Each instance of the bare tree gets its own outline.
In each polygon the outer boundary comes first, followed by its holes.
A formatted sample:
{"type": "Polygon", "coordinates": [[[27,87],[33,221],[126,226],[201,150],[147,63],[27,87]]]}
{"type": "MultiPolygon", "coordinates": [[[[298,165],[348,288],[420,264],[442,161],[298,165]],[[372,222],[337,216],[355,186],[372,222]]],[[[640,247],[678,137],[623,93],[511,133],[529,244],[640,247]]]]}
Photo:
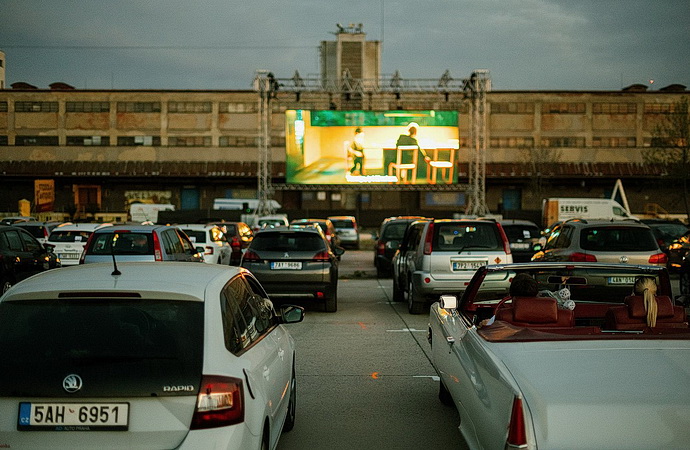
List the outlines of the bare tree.
{"type": "Polygon", "coordinates": [[[562,154],[561,150],[556,148],[536,147],[532,147],[524,148],[522,152],[522,160],[530,165],[532,174],[530,182],[534,195],[538,198],[542,198],[544,190],[548,187],[544,184],[548,184],[549,176],[546,172],[556,163],[560,161],[562,154]]]}
{"type": "Polygon", "coordinates": [[[670,109],[661,122],[656,125],[652,133],[651,147],[643,153],[643,157],[646,162],[664,164],[672,178],[679,181],[682,186],[683,198],[686,213],[690,219],[690,200],[688,194],[688,178],[690,170],[690,120],[688,98],[682,97],[679,101],[672,104],[670,109]]]}

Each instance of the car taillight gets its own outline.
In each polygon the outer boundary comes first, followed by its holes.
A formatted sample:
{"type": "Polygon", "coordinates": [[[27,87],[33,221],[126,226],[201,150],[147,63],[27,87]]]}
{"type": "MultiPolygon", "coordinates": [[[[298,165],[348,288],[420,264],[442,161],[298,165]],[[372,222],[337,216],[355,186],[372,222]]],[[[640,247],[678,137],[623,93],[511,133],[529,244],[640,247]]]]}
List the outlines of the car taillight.
{"type": "Polygon", "coordinates": [[[155,233],[156,232],[152,233],[153,238],[154,250],[154,257],[155,261],[162,261],[162,253],[159,239],[157,234],[155,233]]]}
{"type": "Polygon", "coordinates": [[[243,260],[248,261],[257,261],[261,259],[258,254],[253,251],[249,250],[247,250],[242,257],[243,260]]]}
{"type": "Polygon", "coordinates": [[[235,248],[239,248],[241,247],[241,243],[237,236],[233,236],[230,243],[231,247],[235,248]]]}
{"type": "Polygon", "coordinates": [[[660,253],[653,255],[651,255],[648,261],[651,264],[665,264],[668,262],[668,258],[666,254],[664,253],[660,253]]]}
{"type": "Polygon", "coordinates": [[[86,252],[90,247],[91,242],[94,238],[95,237],[95,233],[91,233],[83,247],[83,249],[79,260],[79,264],[84,264],[86,252]]]}
{"type": "Polygon", "coordinates": [[[511,254],[510,243],[501,224],[497,223],[498,230],[503,243],[504,251],[507,255],[511,254]]]}
{"type": "Polygon", "coordinates": [[[597,258],[594,255],[577,252],[575,252],[569,256],[568,261],[575,262],[597,262],[597,258]]]}
{"type": "Polygon", "coordinates": [[[242,380],[229,377],[204,375],[202,380],[201,386],[198,394],[196,407],[192,418],[191,429],[193,430],[223,427],[243,422],[244,418],[243,397],[243,387],[242,380]]]}
{"type": "Polygon", "coordinates": [[[378,255],[383,255],[385,252],[385,243],[383,242],[378,242],[376,246],[376,251],[378,255]]]}
{"type": "Polygon", "coordinates": [[[425,235],[425,240],[423,252],[425,255],[429,255],[432,253],[433,247],[434,222],[429,222],[426,237],[425,235]]]}
{"type": "Polygon", "coordinates": [[[330,257],[328,252],[327,251],[324,251],[317,253],[313,258],[314,261],[329,261],[330,257]]]}
{"type": "Polygon", "coordinates": [[[507,448],[516,448],[525,447],[527,444],[524,415],[521,398],[515,397],[512,407],[510,423],[508,429],[507,448]]]}

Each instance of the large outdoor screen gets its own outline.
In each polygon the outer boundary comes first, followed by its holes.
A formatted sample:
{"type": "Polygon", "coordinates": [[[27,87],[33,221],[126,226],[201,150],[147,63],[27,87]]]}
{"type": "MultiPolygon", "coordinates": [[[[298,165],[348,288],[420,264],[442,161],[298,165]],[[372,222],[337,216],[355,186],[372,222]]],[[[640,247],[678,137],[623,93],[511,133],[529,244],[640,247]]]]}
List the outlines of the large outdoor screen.
{"type": "Polygon", "coordinates": [[[455,184],[457,177],[456,163],[459,139],[457,111],[372,111],[286,110],[286,182],[297,184],[358,184],[373,183],[396,184],[455,184]]]}

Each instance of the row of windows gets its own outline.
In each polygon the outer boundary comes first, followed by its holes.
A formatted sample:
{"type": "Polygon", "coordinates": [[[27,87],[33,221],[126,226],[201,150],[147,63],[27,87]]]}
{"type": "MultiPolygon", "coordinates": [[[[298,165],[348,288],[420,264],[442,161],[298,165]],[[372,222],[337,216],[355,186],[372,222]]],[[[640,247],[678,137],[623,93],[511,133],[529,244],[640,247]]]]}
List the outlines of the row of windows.
{"type": "Polygon", "coordinates": [[[586,104],[584,103],[546,103],[542,105],[542,113],[559,114],[585,114],[586,104]]]}
{"type": "Polygon", "coordinates": [[[493,136],[490,140],[490,146],[494,148],[529,148],[534,147],[534,139],[531,137],[500,137],[494,138],[493,136]]]}
{"type": "Polygon", "coordinates": [[[592,142],[592,147],[602,147],[606,148],[625,147],[635,147],[637,142],[636,137],[593,137],[592,142]]]}
{"type": "Polygon", "coordinates": [[[15,102],[15,112],[58,112],[58,102],[41,102],[23,101],[15,102]]]}
{"type": "MultiPolygon", "coordinates": [[[[490,148],[530,148],[534,147],[534,139],[530,137],[491,137],[490,142],[490,148]]],[[[635,137],[593,137],[591,147],[598,147],[609,148],[620,147],[629,148],[636,147],[637,142],[635,137]]],[[[560,137],[543,138],[541,141],[543,147],[584,147],[585,138],[560,137]]]]}
{"type": "Polygon", "coordinates": [[[498,103],[491,103],[491,114],[530,114],[534,113],[534,103],[522,102],[502,102],[498,103]]]}
{"type": "MultiPolygon", "coordinates": [[[[176,136],[168,138],[168,147],[212,147],[212,138],[208,136],[176,136]]],[[[15,146],[59,146],[59,136],[27,136],[17,135],[15,139],[15,146]]],[[[118,136],[117,141],[117,146],[161,146],[161,136],[118,136]]],[[[110,138],[107,136],[66,136],[66,146],[110,146],[110,138]]],[[[218,147],[258,147],[259,137],[220,136],[218,147]]],[[[281,146],[285,144],[284,138],[276,138],[271,141],[273,146],[281,146]]],[[[8,136],[0,136],[0,146],[9,146],[8,136]]]]}
{"type": "Polygon", "coordinates": [[[547,138],[541,138],[541,146],[547,148],[574,148],[585,147],[585,137],[549,137],[547,138]]]}
{"type": "Polygon", "coordinates": [[[593,114],[636,114],[637,110],[637,103],[592,103],[592,110],[593,114]]]}
{"type": "Polygon", "coordinates": [[[110,102],[66,102],[66,112],[110,112],[110,102]]]}

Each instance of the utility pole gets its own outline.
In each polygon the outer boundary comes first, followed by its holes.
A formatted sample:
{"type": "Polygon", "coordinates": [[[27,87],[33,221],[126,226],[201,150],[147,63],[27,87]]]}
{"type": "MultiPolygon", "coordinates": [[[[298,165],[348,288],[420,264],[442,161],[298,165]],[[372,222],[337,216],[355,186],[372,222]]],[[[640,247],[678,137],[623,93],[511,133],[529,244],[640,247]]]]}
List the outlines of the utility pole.
{"type": "Polygon", "coordinates": [[[265,70],[258,70],[254,82],[254,88],[259,94],[258,104],[259,124],[259,157],[257,174],[258,182],[258,190],[257,197],[259,201],[256,209],[255,214],[259,216],[268,215],[275,213],[272,200],[273,192],[271,180],[272,173],[271,168],[271,155],[270,134],[271,112],[271,100],[277,87],[277,84],[273,74],[265,70]]]}

